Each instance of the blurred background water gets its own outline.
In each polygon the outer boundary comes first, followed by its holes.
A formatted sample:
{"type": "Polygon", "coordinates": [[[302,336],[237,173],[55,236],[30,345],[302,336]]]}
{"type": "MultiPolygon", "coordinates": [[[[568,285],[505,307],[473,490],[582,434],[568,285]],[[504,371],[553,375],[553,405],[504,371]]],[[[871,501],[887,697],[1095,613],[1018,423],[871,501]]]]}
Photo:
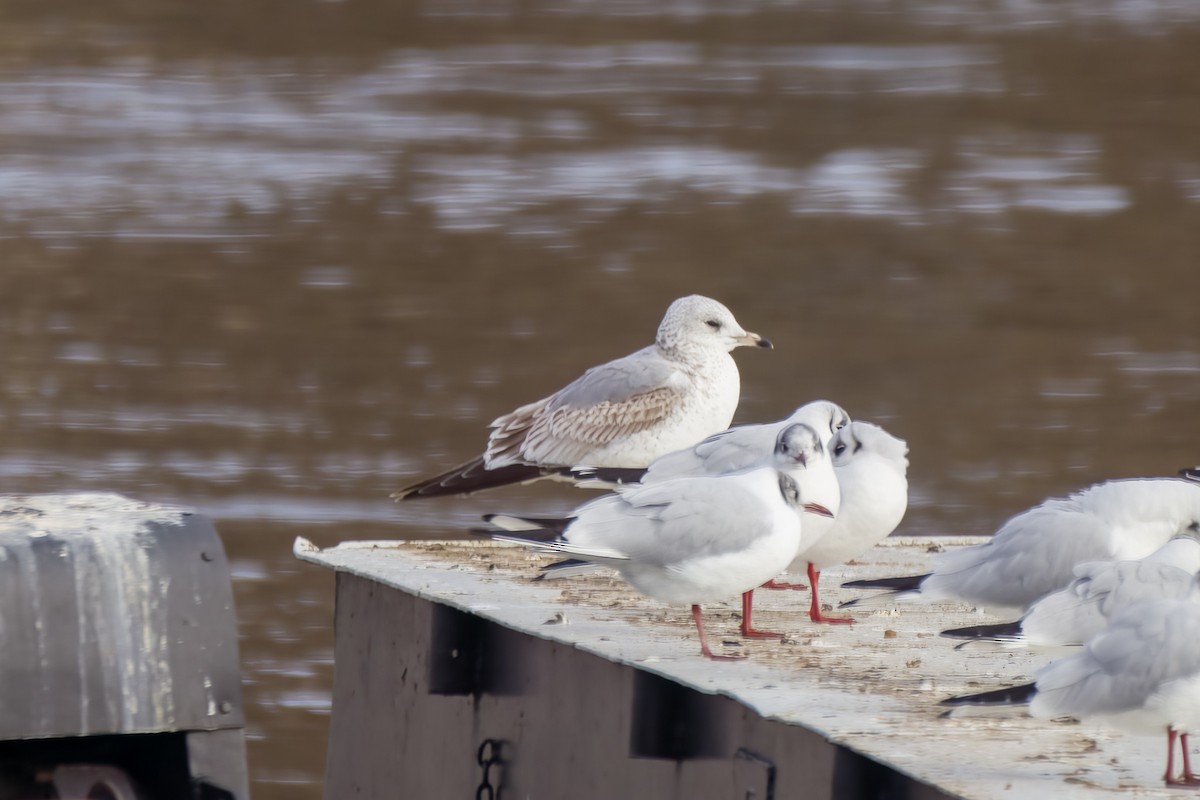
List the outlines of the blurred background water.
{"type": "Polygon", "coordinates": [[[564,511],[585,496],[559,486],[518,488],[466,499],[392,505],[389,491],[480,452],[490,419],[561,386],[588,366],[648,344],[669,300],[696,291],[725,301],[745,326],[776,341],[775,352],[739,352],[744,394],[737,421],[775,420],[809,399],[828,397],[910,441],[912,504],[900,532],[981,534],[1041,498],[1118,476],[1167,475],[1199,458],[1194,423],[1200,391],[1200,5],[1180,2],[895,1],[523,0],[144,2],[45,0],[0,7],[0,491],[104,489],[196,507],[215,518],[233,563],[250,726],[251,789],[258,800],[319,798],[332,676],[332,576],[293,561],[289,544],[298,533],[326,546],[342,539],[456,537],[485,510],[564,511]]]}

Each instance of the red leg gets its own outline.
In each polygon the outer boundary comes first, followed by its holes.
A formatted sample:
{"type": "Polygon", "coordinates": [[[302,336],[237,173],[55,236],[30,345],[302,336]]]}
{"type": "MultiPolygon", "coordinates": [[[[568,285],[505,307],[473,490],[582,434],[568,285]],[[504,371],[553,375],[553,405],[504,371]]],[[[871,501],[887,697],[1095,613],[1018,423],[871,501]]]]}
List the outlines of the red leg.
{"type": "Polygon", "coordinates": [[[1176,783],[1183,785],[1194,786],[1200,785],[1200,776],[1197,776],[1193,771],[1190,764],[1190,747],[1188,733],[1180,733],[1178,737],[1181,745],[1183,769],[1183,773],[1180,779],[1176,783]]]}
{"type": "Polygon", "coordinates": [[[746,638],[775,638],[782,639],[785,635],[782,633],[758,630],[753,627],[752,618],[753,590],[742,593],[742,611],[741,634],[746,638]]]}
{"type": "Polygon", "coordinates": [[[1168,746],[1168,750],[1166,768],[1164,775],[1164,784],[1171,785],[1175,784],[1174,771],[1174,749],[1177,733],[1172,726],[1167,726],[1168,746]]]}
{"type": "Polygon", "coordinates": [[[807,569],[812,588],[809,615],[811,621],[815,623],[838,624],[852,624],[856,621],[850,617],[833,617],[825,616],[821,611],[818,590],[820,572],[810,563],[807,569]]]}
{"type": "Polygon", "coordinates": [[[709,659],[714,660],[728,661],[741,660],[745,656],[716,655],[710,650],[702,622],[701,609],[697,603],[691,606],[693,617],[697,628],[701,644],[702,655],[709,659]]]}

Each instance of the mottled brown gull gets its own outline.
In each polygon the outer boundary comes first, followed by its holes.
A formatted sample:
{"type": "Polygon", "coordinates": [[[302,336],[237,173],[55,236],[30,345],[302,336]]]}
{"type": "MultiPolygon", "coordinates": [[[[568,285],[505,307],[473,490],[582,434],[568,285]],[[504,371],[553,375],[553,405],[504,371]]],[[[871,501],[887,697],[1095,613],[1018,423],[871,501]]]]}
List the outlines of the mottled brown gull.
{"type": "Polygon", "coordinates": [[[557,392],[494,420],[485,453],[480,457],[395,493],[397,499],[468,493],[492,487],[570,474],[571,467],[644,468],[659,456],[689,446],[729,426],[740,399],[740,376],[730,352],[738,346],[772,347],[768,340],[744,330],[725,306],[709,298],[693,294],[673,301],[659,326],[655,343],[627,356],[596,366],[557,392]]]}

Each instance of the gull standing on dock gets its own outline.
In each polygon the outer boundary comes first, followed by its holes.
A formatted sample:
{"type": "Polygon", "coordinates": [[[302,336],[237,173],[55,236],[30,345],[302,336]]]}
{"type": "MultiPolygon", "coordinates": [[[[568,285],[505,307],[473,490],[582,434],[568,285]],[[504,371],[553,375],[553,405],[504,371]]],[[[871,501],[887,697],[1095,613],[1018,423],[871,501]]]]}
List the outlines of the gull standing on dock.
{"type": "Polygon", "coordinates": [[[552,395],[495,419],[484,455],[392,495],[397,500],[466,493],[493,487],[564,475],[575,465],[643,469],[659,456],[688,446],[730,425],[740,397],[740,376],[730,352],[741,345],[771,349],[771,342],[742,328],[727,307],[707,297],[693,295],[674,300],[665,314],[653,344],[630,355],[589,369],[580,377],[552,395]]]}
{"type": "MultiPolygon", "coordinates": [[[[640,479],[643,484],[649,485],[683,477],[714,476],[745,468],[771,464],[777,457],[778,443],[786,435],[792,440],[793,474],[804,497],[829,509],[839,516],[842,494],[827,443],[850,422],[848,414],[837,404],[821,399],[802,406],[786,419],[776,422],[738,426],[709,437],[695,446],[668,454],[656,460],[640,475],[624,475],[625,479],[640,479]]],[[[743,593],[741,634],[748,638],[783,638],[783,633],[755,629],[753,622],[753,588],[743,593]]],[[[805,547],[824,540],[834,525],[834,519],[809,517],[805,526],[805,547]]],[[[533,521],[536,527],[553,520],[531,520],[501,515],[493,518],[492,522],[508,530],[526,530],[533,521]]],[[[578,470],[586,486],[596,481],[620,483],[621,477],[611,470],[578,470]]],[[[763,584],[768,588],[796,588],[790,584],[779,584],[772,580],[763,584]]],[[[571,562],[563,575],[586,570],[571,562]]]]}
{"type": "Polygon", "coordinates": [[[1082,562],[1104,560],[1135,560],[1143,558],[1200,520],[1200,483],[1178,478],[1112,480],[1063,498],[1052,498],[1009,519],[986,543],[943,552],[934,557],[934,571],[924,575],[846,582],[845,587],[893,589],[889,594],[847,602],[842,607],[899,599],[959,599],[992,610],[1015,610],[1022,613],[1043,596],[1067,586],[1074,578],[1074,567],[1082,562]]]}
{"type": "Polygon", "coordinates": [[[1134,603],[1150,600],[1180,599],[1191,593],[1200,564],[1200,525],[1193,525],[1142,560],[1086,562],[1074,567],[1075,580],[1065,588],[1041,598],[1018,621],[965,627],[942,631],[943,636],[1019,647],[1056,648],[1080,646],[1105,629],[1114,613],[1134,603]]]}
{"type": "MultiPolygon", "coordinates": [[[[907,443],[878,426],[865,421],[855,421],[837,431],[830,443],[833,468],[840,488],[841,500],[837,516],[829,530],[812,545],[802,548],[789,567],[790,572],[807,570],[811,588],[809,616],[811,621],[821,623],[853,623],[852,617],[827,617],[821,610],[818,587],[821,570],[846,563],[868,551],[895,530],[906,512],[908,495],[907,472],[907,443]]],[[[768,588],[794,588],[790,583],[770,582],[768,588]]]]}
{"type": "MultiPolygon", "coordinates": [[[[732,657],[712,654],[702,623],[701,604],[726,600],[761,584],[789,564],[807,535],[801,520],[833,515],[829,509],[804,497],[795,473],[803,470],[804,449],[816,435],[810,427],[799,424],[783,430],[777,443],[775,464],[717,476],[680,477],[644,485],[630,485],[580,506],[565,525],[500,533],[503,529],[484,531],[486,535],[572,556],[576,559],[612,567],[639,592],[671,605],[690,605],[705,657],[722,661],[732,657]]],[[[499,517],[485,518],[495,524],[499,517]]]]}
{"type": "Polygon", "coordinates": [[[1168,749],[1164,782],[1168,785],[1200,786],[1200,777],[1191,768],[1188,735],[1200,729],[1200,604],[1194,594],[1187,599],[1149,601],[1131,605],[1116,614],[1104,632],[1090,640],[1082,653],[1057,660],[1038,671],[1035,683],[982,693],[948,698],[941,703],[948,706],[1011,705],[1029,702],[1031,716],[1046,719],[1067,715],[1083,719],[1103,716],[1116,725],[1137,730],[1166,731],[1168,749]],[[1177,775],[1174,768],[1174,745],[1178,738],[1182,748],[1182,773],[1177,775]]]}

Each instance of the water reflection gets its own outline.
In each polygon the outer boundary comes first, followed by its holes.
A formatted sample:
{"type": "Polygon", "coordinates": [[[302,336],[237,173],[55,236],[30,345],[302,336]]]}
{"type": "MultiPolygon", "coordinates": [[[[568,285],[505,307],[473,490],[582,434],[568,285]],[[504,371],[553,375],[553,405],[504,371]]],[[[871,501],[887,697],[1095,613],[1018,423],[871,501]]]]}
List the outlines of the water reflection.
{"type": "Polygon", "coordinates": [[[357,1],[280,9],[271,3],[101,7],[55,0],[36,12],[0,11],[15,48],[0,68],[0,338],[1,490],[100,488],[195,506],[216,518],[231,557],[241,630],[255,798],[318,798],[332,679],[332,578],[290,558],[290,541],[459,535],[486,510],[564,511],[584,495],[538,485],[462,500],[392,505],[389,490],[478,453],[489,419],[571,380],[583,368],[644,345],[670,299],[695,290],[718,297],[780,349],[741,359],[744,394],[738,420],[776,419],[813,397],[828,397],[906,437],[912,447],[910,533],[982,533],[1035,500],[1111,476],[1168,473],[1195,460],[1193,412],[1200,397],[1200,334],[1195,327],[1195,253],[1200,251],[1200,162],[1195,151],[1200,11],[1192,4],[927,2],[818,4],[551,0],[517,5],[454,0],[402,5],[357,1]]]}

